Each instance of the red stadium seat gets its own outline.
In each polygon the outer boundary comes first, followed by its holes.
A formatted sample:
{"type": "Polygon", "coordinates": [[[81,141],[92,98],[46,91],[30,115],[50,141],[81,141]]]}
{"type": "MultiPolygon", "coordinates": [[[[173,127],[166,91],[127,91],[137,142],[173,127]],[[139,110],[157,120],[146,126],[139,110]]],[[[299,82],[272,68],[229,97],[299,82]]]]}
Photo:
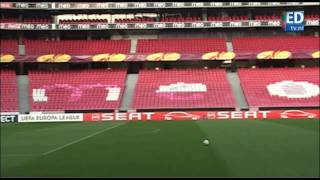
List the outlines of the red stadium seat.
{"type": "Polygon", "coordinates": [[[201,17],[196,16],[193,16],[189,17],[167,17],[161,18],[161,20],[159,21],[164,22],[192,22],[201,21],[201,17]]]}
{"type": "Polygon", "coordinates": [[[48,18],[25,18],[23,21],[23,23],[38,24],[50,24],[52,23],[52,19],[48,18]]]}
{"type": "Polygon", "coordinates": [[[0,43],[0,48],[1,46],[0,50],[1,54],[11,54],[16,56],[17,54],[18,56],[18,41],[14,40],[1,40],[0,43]]]}
{"type": "Polygon", "coordinates": [[[53,41],[31,40],[25,40],[24,42],[26,50],[26,55],[41,55],[54,53],[59,54],[82,55],[91,55],[103,53],[123,53],[127,54],[130,53],[130,40],[69,40],[53,41]]]}
{"type": "Polygon", "coordinates": [[[226,74],[224,70],[217,69],[215,70],[191,69],[175,69],[171,70],[143,70],[139,72],[139,78],[135,90],[132,106],[133,109],[152,109],[183,108],[235,108],[236,106],[235,100],[232,93],[231,88],[227,80],[226,74]]]}
{"type": "Polygon", "coordinates": [[[115,23],[144,23],[151,22],[155,22],[155,19],[153,18],[149,18],[141,17],[143,18],[138,18],[122,19],[115,19],[115,23]]]}
{"type": "MultiPolygon", "coordinates": [[[[305,82],[312,83],[319,86],[319,68],[266,68],[264,69],[239,69],[238,72],[241,83],[242,88],[244,92],[246,99],[250,107],[319,107],[319,95],[311,97],[289,98],[285,96],[274,95],[273,93],[270,93],[267,87],[268,85],[278,83],[284,81],[288,81],[305,82]]],[[[289,92],[293,93],[300,93],[306,91],[303,89],[298,91],[299,87],[298,85],[295,90],[295,86],[290,86],[289,92]]]]}
{"type": "MultiPolygon", "coordinates": [[[[108,23],[108,20],[106,19],[76,19],[72,20],[66,19],[63,19],[59,20],[59,23],[62,24],[88,24],[103,23],[108,23]]],[[[117,19],[116,22],[118,21],[117,19]]]]}
{"type": "Polygon", "coordinates": [[[167,52],[192,53],[202,53],[216,51],[226,51],[226,44],[224,39],[220,38],[213,38],[209,39],[205,38],[200,38],[196,39],[152,39],[138,40],[137,49],[137,53],[148,53],[163,52],[167,52]]]}
{"type": "Polygon", "coordinates": [[[31,111],[53,111],[76,110],[110,109],[118,109],[120,106],[122,95],[124,91],[126,73],[126,69],[112,70],[106,70],[97,69],[93,70],[74,70],[57,72],[37,71],[29,71],[30,91],[29,99],[31,111]]]}
{"type": "Polygon", "coordinates": [[[10,70],[2,70],[1,68],[0,73],[1,80],[0,83],[1,84],[0,89],[1,93],[0,94],[0,111],[3,112],[19,112],[18,107],[18,95],[17,88],[16,75],[14,71],[10,70]]]}
{"type": "Polygon", "coordinates": [[[273,50],[285,50],[293,52],[314,51],[319,50],[319,37],[309,36],[286,36],[282,37],[249,37],[233,38],[232,42],[234,51],[237,53],[246,52],[258,53],[259,52],[273,50]]]}
{"type": "Polygon", "coordinates": [[[5,18],[1,18],[0,21],[2,23],[17,23],[18,22],[18,18],[11,17],[7,17],[5,18]]]}

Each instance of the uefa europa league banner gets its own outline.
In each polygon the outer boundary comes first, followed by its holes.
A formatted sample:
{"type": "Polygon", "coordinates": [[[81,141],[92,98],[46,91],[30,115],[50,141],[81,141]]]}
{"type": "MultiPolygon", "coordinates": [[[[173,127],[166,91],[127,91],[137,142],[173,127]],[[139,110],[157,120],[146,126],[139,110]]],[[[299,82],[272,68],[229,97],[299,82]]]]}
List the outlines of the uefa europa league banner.
{"type": "Polygon", "coordinates": [[[19,123],[28,122],[82,122],[83,120],[83,114],[81,113],[69,113],[61,114],[57,113],[59,114],[23,114],[19,115],[18,121],[19,123]]]}
{"type": "Polygon", "coordinates": [[[319,59],[320,50],[316,50],[307,52],[292,52],[284,50],[280,51],[275,51],[269,50],[256,53],[249,52],[247,53],[241,53],[221,51],[217,51],[209,52],[201,54],[183,54],[176,52],[161,52],[146,54],[133,54],[111,53],[106,53],[91,55],[81,55],[59,54],[51,54],[33,55],[19,56],[11,54],[1,54],[0,61],[1,63],[20,62],[28,62],[51,63],[81,62],[134,62],[139,61],[154,62],[167,61],[171,62],[176,61],[196,61],[200,60],[207,61],[242,60],[254,60],[258,59],[265,60],[274,59],[278,60],[291,59],[319,59]]]}

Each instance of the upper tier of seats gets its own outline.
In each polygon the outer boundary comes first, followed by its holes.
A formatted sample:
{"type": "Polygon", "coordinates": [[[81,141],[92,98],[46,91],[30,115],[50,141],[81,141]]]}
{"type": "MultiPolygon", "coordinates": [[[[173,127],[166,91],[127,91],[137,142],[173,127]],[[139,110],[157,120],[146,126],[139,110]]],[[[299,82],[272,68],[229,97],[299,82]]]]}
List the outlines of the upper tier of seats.
{"type": "MultiPolygon", "coordinates": [[[[95,17],[83,18],[76,16],[72,17],[72,16],[62,19],[58,18],[58,22],[56,23],[63,24],[79,24],[102,23],[142,23],[155,22],[157,21],[155,17],[133,17],[129,18],[124,14],[126,18],[109,18],[112,16],[108,14],[110,17],[105,17],[103,18],[99,17],[95,17]]],[[[194,22],[205,21],[201,16],[180,16],[172,17],[162,17],[159,22],[194,22]]],[[[240,21],[249,20],[249,17],[246,15],[236,15],[220,16],[208,15],[207,20],[210,21],[240,21]]],[[[47,24],[54,23],[54,17],[24,17],[22,23],[41,24],[47,24]]],[[[252,20],[281,20],[281,15],[279,12],[278,14],[260,15],[254,15],[252,20]]],[[[3,17],[0,19],[1,23],[17,23],[21,21],[16,17],[3,17]]],[[[314,13],[310,12],[305,15],[304,19],[309,20],[315,20],[319,19],[319,13],[314,13]]],[[[159,14],[157,15],[154,16],[159,16],[159,14]]],[[[89,16],[91,15],[86,15],[89,16]]],[[[116,16],[118,15],[113,15],[116,16]]]]}
{"type": "Polygon", "coordinates": [[[0,50],[1,54],[7,54],[18,55],[18,41],[14,40],[2,40],[1,38],[0,43],[0,48],[1,46],[0,50]]]}
{"type": "Polygon", "coordinates": [[[305,15],[305,19],[309,19],[314,20],[319,19],[320,17],[319,13],[315,13],[313,14],[307,14],[305,15]]]}
{"type": "Polygon", "coordinates": [[[59,24],[87,24],[102,23],[108,23],[108,20],[106,19],[80,19],[76,20],[70,19],[63,19],[65,20],[61,20],[60,19],[59,24]]]}
{"type": "Polygon", "coordinates": [[[248,20],[248,17],[246,16],[209,16],[208,19],[208,21],[241,21],[248,20]]]}
{"type": "Polygon", "coordinates": [[[190,17],[165,17],[160,19],[161,22],[194,22],[201,21],[201,17],[197,16],[194,16],[190,17]]]}
{"type": "Polygon", "coordinates": [[[52,23],[52,19],[50,18],[26,18],[22,21],[25,23],[36,24],[50,24],[52,23]]]}
{"type": "MultiPolygon", "coordinates": [[[[26,55],[41,55],[54,53],[57,54],[84,55],[93,55],[103,53],[121,53],[130,54],[131,42],[130,40],[64,40],[56,41],[34,40],[24,40],[23,45],[25,45],[25,51],[26,55]]],[[[234,37],[232,41],[233,49],[234,53],[259,53],[263,51],[273,51],[284,50],[294,52],[311,52],[319,50],[319,43],[320,41],[319,37],[309,36],[280,36],[276,37],[234,37]]],[[[227,51],[225,39],[221,38],[192,38],[188,39],[139,39],[137,43],[136,52],[141,53],[175,52],[187,54],[202,53],[217,51],[227,51]]],[[[1,40],[1,54],[8,54],[18,55],[18,42],[15,40],[1,40]]]]}
{"type": "Polygon", "coordinates": [[[285,50],[289,51],[294,52],[312,51],[319,50],[319,37],[309,36],[284,36],[282,37],[235,37],[232,41],[234,52],[254,52],[254,53],[263,51],[274,50],[285,50]]]}
{"type": "Polygon", "coordinates": [[[256,15],[258,16],[254,16],[254,20],[281,20],[281,16],[279,15],[256,15]]]}
{"type": "Polygon", "coordinates": [[[28,55],[38,55],[54,53],[59,54],[64,54],[62,53],[73,55],[92,55],[102,53],[126,53],[126,54],[130,52],[130,40],[68,40],[54,41],[32,40],[26,40],[24,41],[26,53],[28,55]]]}
{"type": "Polygon", "coordinates": [[[194,53],[202,53],[216,51],[226,51],[226,43],[224,39],[222,38],[198,38],[196,39],[148,39],[138,40],[137,47],[137,52],[140,53],[145,53],[166,52],[176,52],[189,54],[194,53]]]}
{"type": "Polygon", "coordinates": [[[12,17],[8,17],[4,18],[1,18],[0,21],[2,23],[17,23],[18,22],[18,18],[12,17]]]}
{"type": "Polygon", "coordinates": [[[127,18],[123,19],[115,19],[115,22],[113,23],[142,23],[155,22],[155,19],[153,18],[127,18]]]}
{"type": "MultiPolygon", "coordinates": [[[[254,16],[254,20],[281,20],[281,15],[279,14],[275,15],[256,15],[254,16]]],[[[310,13],[306,14],[305,14],[304,18],[308,20],[312,20],[319,19],[319,14],[313,13],[310,14],[310,13]]]]}

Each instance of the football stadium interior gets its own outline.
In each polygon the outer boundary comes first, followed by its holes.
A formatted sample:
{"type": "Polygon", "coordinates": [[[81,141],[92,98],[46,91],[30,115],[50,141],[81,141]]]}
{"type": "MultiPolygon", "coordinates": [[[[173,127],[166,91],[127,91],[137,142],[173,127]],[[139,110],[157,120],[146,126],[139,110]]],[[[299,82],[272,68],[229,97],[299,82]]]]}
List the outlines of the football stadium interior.
{"type": "Polygon", "coordinates": [[[1,136],[1,177],[319,177],[319,109],[320,105],[319,92],[319,25],[319,2],[105,2],[101,3],[87,2],[1,2],[1,56],[0,63],[1,86],[0,90],[1,136]]]}

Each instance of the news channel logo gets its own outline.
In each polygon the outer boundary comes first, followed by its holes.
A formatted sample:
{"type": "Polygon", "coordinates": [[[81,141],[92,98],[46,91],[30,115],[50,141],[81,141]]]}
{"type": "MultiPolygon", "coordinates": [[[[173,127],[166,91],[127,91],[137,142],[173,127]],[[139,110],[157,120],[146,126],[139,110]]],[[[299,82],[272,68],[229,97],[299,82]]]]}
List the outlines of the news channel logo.
{"type": "Polygon", "coordinates": [[[304,31],[304,11],[286,11],[288,12],[283,12],[282,19],[282,28],[283,28],[285,32],[300,32],[304,31]]]}

